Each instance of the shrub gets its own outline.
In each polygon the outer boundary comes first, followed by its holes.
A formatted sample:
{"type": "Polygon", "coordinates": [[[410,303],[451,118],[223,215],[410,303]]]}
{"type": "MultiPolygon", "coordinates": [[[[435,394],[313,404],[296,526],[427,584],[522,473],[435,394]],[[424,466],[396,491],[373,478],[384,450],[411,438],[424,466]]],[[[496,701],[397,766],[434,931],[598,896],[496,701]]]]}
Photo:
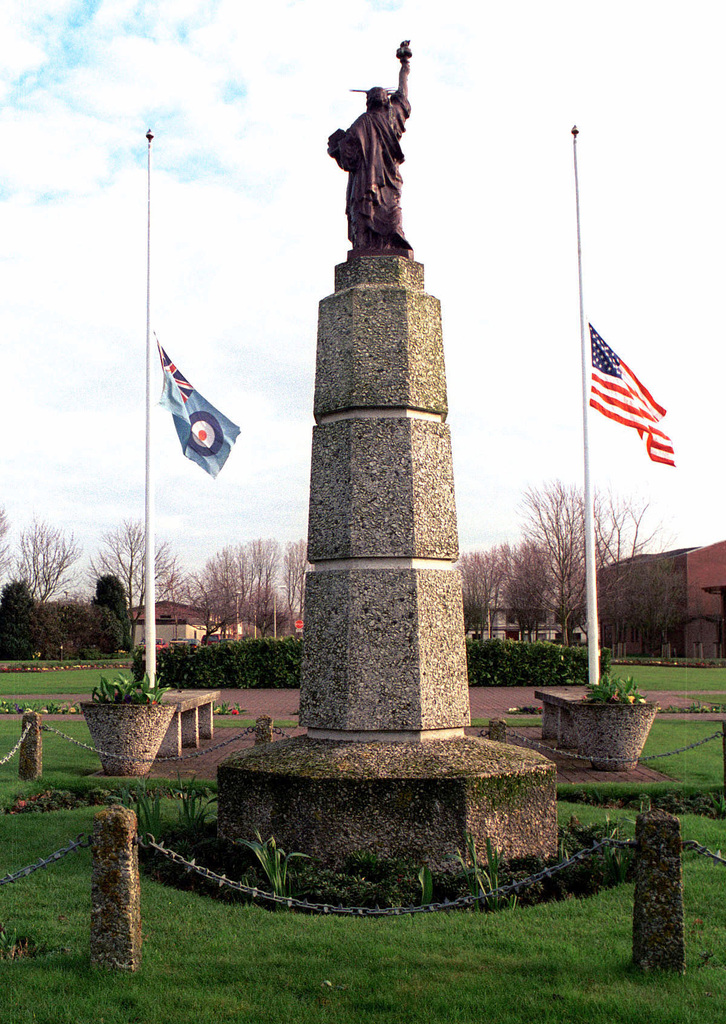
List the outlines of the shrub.
{"type": "Polygon", "coordinates": [[[115,575],[105,575],[98,578],[96,582],[96,594],[93,600],[93,605],[104,608],[109,612],[116,627],[116,641],[113,649],[131,650],[131,631],[126,592],[121,581],[115,575]]]}
{"type": "Polygon", "coordinates": [[[0,657],[10,660],[27,660],[33,656],[32,630],[31,626],[34,602],[27,585],[24,581],[14,580],[3,587],[0,603],[0,657]]]}
{"type": "MultiPolygon", "coordinates": [[[[491,639],[482,641],[467,640],[467,657],[470,686],[548,686],[585,685],[588,681],[588,655],[586,647],[565,647],[547,642],[528,642],[509,640],[491,639]]],[[[606,673],[610,666],[610,650],[602,650],[601,655],[601,672],[606,673]]]]}
{"type": "MultiPolygon", "coordinates": [[[[157,651],[157,668],[167,685],[180,689],[265,688],[299,688],[303,644],[296,637],[282,639],[260,638],[222,643],[194,648],[187,645],[175,645],[157,651]]],[[[550,643],[492,639],[483,641],[467,640],[469,686],[548,686],[585,685],[588,681],[587,648],[565,647],[550,643]]],[[[138,681],[144,674],[144,648],[136,648],[133,658],[133,673],[138,681]]],[[[601,654],[601,672],[606,673],[610,666],[610,652],[604,649],[601,654]]]]}
{"type": "MultiPolygon", "coordinates": [[[[303,643],[293,637],[280,639],[261,638],[229,642],[194,648],[184,645],[176,645],[157,651],[157,670],[166,685],[181,689],[262,688],[298,688],[300,684],[300,669],[303,643]]],[[[134,678],[141,679],[144,673],[144,649],[139,647],[134,651],[133,666],[134,678]]]]}

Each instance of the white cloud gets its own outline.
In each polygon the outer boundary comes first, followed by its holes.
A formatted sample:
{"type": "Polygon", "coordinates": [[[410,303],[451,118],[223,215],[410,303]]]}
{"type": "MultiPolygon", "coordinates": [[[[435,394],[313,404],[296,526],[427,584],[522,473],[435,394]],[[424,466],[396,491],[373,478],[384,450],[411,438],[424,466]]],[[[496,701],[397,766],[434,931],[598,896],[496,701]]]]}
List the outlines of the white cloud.
{"type": "Polygon", "coordinates": [[[243,428],[230,460],[216,482],[182,457],[168,414],[157,415],[158,521],[190,562],[202,560],[226,543],[265,534],[289,541],[305,534],[317,301],[332,290],[333,266],[346,255],[345,176],[326,155],[327,136],[357,117],[363,101],[348,89],[396,83],[396,43],[412,38],[412,115],[404,141],[404,226],[426,270],[427,289],[442,300],[462,548],[517,538],[516,503],[523,488],[558,476],[577,483],[582,476],[579,345],[571,125],[579,123],[586,309],[600,331],[670,411],[664,425],[676,442],[677,471],[650,464],[636,435],[605,421],[593,423],[593,465],[601,485],[645,492],[671,516],[679,543],[723,539],[717,443],[725,355],[721,310],[724,140],[718,131],[722,72],[714,2],[695,2],[684,20],[680,5],[612,3],[605,13],[577,2],[499,4],[475,25],[468,5],[275,0],[250,8],[231,1],[160,3],[108,0],[94,6],[70,2],[4,5],[5,31],[0,33],[5,101],[0,120],[6,143],[0,156],[0,252],[4,289],[0,328],[6,341],[6,412],[15,440],[3,451],[1,499],[17,529],[37,515],[74,530],[89,553],[119,520],[143,515],[143,460],[146,221],[146,129],[154,130],[152,320],[162,342],[199,390],[243,428]]]}

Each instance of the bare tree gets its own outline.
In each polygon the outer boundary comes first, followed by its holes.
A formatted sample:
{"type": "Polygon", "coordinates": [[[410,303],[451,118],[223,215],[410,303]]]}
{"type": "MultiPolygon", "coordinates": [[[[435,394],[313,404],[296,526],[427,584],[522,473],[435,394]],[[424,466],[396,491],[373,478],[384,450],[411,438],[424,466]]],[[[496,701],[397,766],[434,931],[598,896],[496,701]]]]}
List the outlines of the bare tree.
{"type": "Polygon", "coordinates": [[[633,599],[632,588],[639,589],[640,564],[637,557],[652,549],[661,536],[663,527],[659,524],[649,528],[647,521],[650,504],[642,499],[619,497],[609,490],[606,494],[596,493],[594,510],[598,580],[598,610],[601,621],[610,623],[613,631],[612,641],[615,646],[625,640],[625,629],[632,611],[633,599]]]}
{"type": "Polygon", "coordinates": [[[6,539],[9,532],[10,526],[5,510],[0,507],[0,580],[10,566],[9,546],[6,539]]]}
{"type": "Polygon", "coordinates": [[[20,534],[19,553],[16,559],[16,569],[18,577],[25,580],[34,599],[42,603],[47,601],[63,589],[74,583],[76,577],[73,567],[81,555],[81,548],[75,541],[73,534],[66,534],[62,529],[53,527],[42,521],[34,519],[31,527],[20,534]]]}
{"type": "Polygon", "coordinates": [[[250,571],[249,610],[255,624],[255,630],[267,636],[273,631],[276,615],[277,586],[280,567],[280,545],[276,540],[259,538],[250,542],[247,547],[250,571]]]}
{"type": "Polygon", "coordinates": [[[582,492],[574,486],[567,486],[558,480],[538,488],[530,488],[524,494],[520,510],[523,520],[524,539],[542,549],[547,555],[547,580],[549,591],[549,601],[561,630],[563,643],[570,646],[573,630],[583,621],[585,600],[584,503],[582,492]]]}
{"type": "Polygon", "coordinates": [[[501,545],[488,550],[470,552],[462,554],[457,564],[462,580],[465,627],[467,631],[471,631],[491,637],[493,618],[501,608],[502,589],[507,571],[507,559],[508,547],[501,545]]]}
{"type": "Polygon", "coordinates": [[[237,604],[234,580],[223,553],[218,553],[208,561],[202,571],[190,575],[187,587],[188,599],[201,615],[205,628],[205,635],[209,636],[221,630],[225,631],[234,622],[237,604]]]}
{"type": "Polygon", "coordinates": [[[649,526],[647,519],[651,504],[643,499],[619,496],[610,491],[604,492],[596,492],[594,513],[598,567],[616,564],[652,549],[663,531],[661,525],[649,526]]]}
{"type": "MultiPolygon", "coordinates": [[[[126,519],[118,528],[103,535],[102,540],[104,546],[90,565],[90,574],[94,580],[102,575],[109,574],[116,576],[123,582],[128,598],[134,643],[138,624],[143,614],[145,598],[145,536],[143,523],[126,519]]],[[[155,562],[155,578],[158,597],[168,596],[170,586],[179,581],[180,571],[177,556],[172,553],[169,543],[165,541],[156,545],[155,562]]]]}
{"type": "Polygon", "coordinates": [[[640,630],[647,651],[652,654],[659,654],[669,629],[682,623],[686,616],[686,584],[684,572],[678,570],[673,558],[661,558],[657,556],[638,558],[629,585],[629,606],[627,614],[628,625],[640,630]]]}
{"type": "Polygon", "coordinates": [[[307,542],[303,539],[287,544],[283,562],[283,576],[285,592],[289,613],[292,620],[302,618],[304,602],[305,573],[308,567],[307,554],[307,542]]]}
{"type": "Polygon", "coordinates": [[[188,579],[185,592],[188,600],[202,615],[207,637],[219,631],[226,633],[234,623],[235,634],[241,613],[246,613],[249,598],[250,580],[249,562],[245,545],[239,544],[225,547],[208,560],[201,572],[191,574],[188,579]]]}
{"type": "Polygon", "coordinates": [[[546,621],[550,598],[549,573],[549,553],[545,548],[532,541],[525,540],[517,546],[508,550],[506,562],[507,572],[503,587],[504,598],[509,612],[517,623],[522,636],[530,640],[537,639],[538,626],[546,621]]]}

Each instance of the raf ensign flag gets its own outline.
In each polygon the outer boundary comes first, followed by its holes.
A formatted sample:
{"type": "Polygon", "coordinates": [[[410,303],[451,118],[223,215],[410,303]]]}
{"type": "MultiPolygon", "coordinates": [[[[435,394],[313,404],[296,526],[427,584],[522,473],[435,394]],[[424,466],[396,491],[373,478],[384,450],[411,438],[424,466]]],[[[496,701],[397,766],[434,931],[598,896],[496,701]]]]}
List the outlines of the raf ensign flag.
{"type": "Polygon", "coordinates": [[[239,428],[216,409],[199,394],[181,373],[159,344],[157,340],[164,376],[164,386],[160,404],[171,412],[182,449],[186,457],[197,463],[212,476],[216,477],[226,461],[233,445],[240,432],[239,428]]]}
{"type": "Polygon", "coordinates": [[[648,454],[651,460],[675,467],[673,443],[656,425],[666,414],[666,410],[660,406],[627,366],[603,340],[593,327],[589,325],[591,340],[592,368],[590,406],[600,411],[603,415],[629,427],[634,427],[645,441],[648,454]]]}

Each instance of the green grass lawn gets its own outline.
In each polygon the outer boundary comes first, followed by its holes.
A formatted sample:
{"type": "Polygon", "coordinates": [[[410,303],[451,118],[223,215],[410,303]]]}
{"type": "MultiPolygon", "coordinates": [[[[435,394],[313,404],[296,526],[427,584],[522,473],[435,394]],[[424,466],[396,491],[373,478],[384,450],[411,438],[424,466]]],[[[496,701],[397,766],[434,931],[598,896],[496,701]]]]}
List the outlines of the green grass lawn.
{"type": "MultiPolygon", "coordinates": [[[[25,694],[53,694],[88,693],[97,685],[101,675],[114,676],[119,670],[114,668],[55,670],[50,666],[46,671],[27,673],[16,672],[0,673],[0,697],[15,697],[25,694]]],[[[622,665],[613,667],[613,674],[623,677],[633,676],[642,690],[682,691],[695,694],[701,691],[726,693],[726,668],[700,669],[696,668],[643,665],[622,665]]],[[[122,670],[128,675],[130,670],[122,670]]]]}
{"type": "Polygon", "coordinates": [[[51,668],[46,671],[36,672],[14,672],[0,673],[0,697],[15,697],[26,694],[36,694],[40,695],[81,693],[90,695],[93,688],[98,685],[101,675],[114,678],[119,671],[127,677],[131,675],[130,670],[120,670],[115,668],[54,670],[51,668]]]}
{"type": "MultiPolygon", "coordinates": [[[[685,977],[640,973],[631,966],[632,886],[626,885],[591,898],[485,915],[468,912],[383,920],[328,919],[216,903],[202,896],[175,891],[142,876],[143,964],[134,975],[93,970],[89,964],[90,852],[85,850],[0,891],[0,921],[40,945],[40,957],[0,963],[1,1024],[161,1024],[238,1022],[320,1024],[405,1024],[495,1021],[502,1024],[591,1024],[600,1020],[618,1024],[721,1024],[726,993],[726,907],[723,869],[693,854],[684,857],[687,970],[685,977]]],[[[4,817],[0,837],[0,874],[30,863],[91,829],[93,809],[4,817]]],[[[683,832],[712,848],[723,843],[724,823],[684,817],[683,832]]],[[[575,812],[582,821],[603,820],[601,809],[562,804],[563,819],[575,812]]]]}
{"type": "MultiPolygon", "coordinates": [[[[626,885],[591,898],[491,914],[457,913],[383,920],[327,919],[216,903],[204,897],[169,889],[142,876],[143,965],[134,976],[94,970],[89,965],[90,853],[83,850],[0,891],[0,923],[39,944],[38,958],[0,962],[0,1024],[162,1024],[235,1022],[317,1024],[404,1024],[495,1021],[500,1024],[594,1024],[721,1024],[726,993],[726,868],[689,853],[684,858],[687,971],[685,977],[641,974],[631,966],[632,886],[626,885]]],[[[37,860],[91,829],[94,807],[43,814],[0,817],[0,876],[37,860]]],[[[17,758],[0,768],[0,808],[8,805],[20,791],[27,795],[48,788],[114,788],[117,782],[92,776],[99,766],[94,754],[45,733],[43,779],[25,784],[17,779],[17,758]]],[[[715,787],[724,781],[720,742],[715,741],[671,760],[688,786],[715,787]]],[[[659,721],[653,727],[646,752],[674,748],[714,731],[714,723],[659,721]]],[[[574,813],[583,823],[617,819],[625,834],[632,834],[634,810],[615,811],[561,801],[558,812],[564,822],[574,813]]],[[[726,823],[684,814],[683,834],[713,849],[726,849],[726,823]]],[[[18,722],[0,720],[0,757],[18,738],[18,722]]],[[[87,741],[85,722],[71,717],[58,725],[63,731],[87,741]]],[[[217,721],[226,730],[239,724],[228,718],[217,721]]]]}
{"type": "Polygon", "coordinates": [[[726,667],[710,668],[700,668],[642,665],[614,665],[611,674],[624,678],[633,676],[641,690],[656,690],[693,692],[704,691],[726,691],[726,667]]]}

